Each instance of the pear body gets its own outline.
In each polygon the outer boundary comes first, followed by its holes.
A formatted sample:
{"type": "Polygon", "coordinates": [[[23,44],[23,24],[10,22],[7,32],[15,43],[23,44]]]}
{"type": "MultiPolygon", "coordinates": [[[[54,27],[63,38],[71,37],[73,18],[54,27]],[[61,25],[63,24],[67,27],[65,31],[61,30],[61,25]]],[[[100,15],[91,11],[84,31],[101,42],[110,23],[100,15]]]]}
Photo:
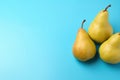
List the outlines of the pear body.
{"type": "Polygon", "coordinates": [[[109,39],[102,44],[99,49],[100,57],[102,60],[106,62],[111,64],[115,64],[120,63],[120,33],[115,33],[117,34],[112,35],[109,39]]]}
{"type": "Polygon", "coordinates": [[[77,35],[75,42],[73,46],[73,53],[76,58],[81,61],[85,61],[89,60],[95,56],[96,52],[96,47],[94,43],[90,38],[87,32],[82,28],[80,28],[77,35]]]}
{"type": "Polygon", "coordinates": [[[101,43],[108,39],[112,34],[113,32],[113,30],[110,24],[109,25],[108,16],[108,11],[106,11],[102,10],[102,11],[98,13],[98,14],[91,24],[88,30],[88,32],[91,38],[95,41],[99,43],[101,43]]]}

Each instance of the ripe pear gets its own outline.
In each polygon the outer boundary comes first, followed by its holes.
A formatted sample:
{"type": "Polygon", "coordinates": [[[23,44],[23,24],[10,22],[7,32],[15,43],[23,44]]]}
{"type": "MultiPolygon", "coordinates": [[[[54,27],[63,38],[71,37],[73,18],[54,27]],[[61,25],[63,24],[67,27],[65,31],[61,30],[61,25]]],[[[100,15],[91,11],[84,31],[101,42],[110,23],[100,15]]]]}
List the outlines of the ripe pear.
{"type": "Polygon", "coordinates": [[[85,21],[84,19],[81,26],[81,27],[78,31],[75,42],[73,46],[73,54],[77,59],[81,61],[85,61],[89,60],[95,56],[96,52],[96,47],[94,43],[90,38],[88,34],[83,28],[83,24],[85,21]]]}
{"type": "Polygon", "coordinates": [[[108,20],[108,13],[107,9],[112,6],[110,5],[108,5],[104,10],[100,11],[91,24],[88,30],[88,32],[91,38],[95,41],[99,43],[101,43],[108,39],[112,34],[113,32],[112,26],[110,24],[108,20]]]}
{"type": "Polygon", "coordinates": [[[115,64],[120,63],[120,33],[117,33],[113,35],[101,45],[99,49],[100,57],[102,60],[108,63],[115,64]]]}

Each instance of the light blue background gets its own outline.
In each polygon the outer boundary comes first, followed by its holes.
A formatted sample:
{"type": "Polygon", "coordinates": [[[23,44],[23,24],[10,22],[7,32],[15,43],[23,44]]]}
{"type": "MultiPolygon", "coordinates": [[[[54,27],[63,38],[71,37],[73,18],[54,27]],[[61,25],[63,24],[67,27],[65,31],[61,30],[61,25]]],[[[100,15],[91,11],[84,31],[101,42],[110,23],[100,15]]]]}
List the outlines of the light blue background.
{"type": "Polygon", "coordinates": [[[80,27],[82,19],[86,19],[87,20],[85,24],[84,23],[84,28],[87,32],[89,26],[91,22],[99,11],[105,8],[109,3],[113,6],[108,10],[110,14],[109,16],[109,20],[114,29],[114,32],[119,32],[120,30],[120,1],[118,0],[83,0],[1,0],[0,3],[0,80],[119,80],[120,78],[120,64],[116,65],[110,65],[105,63],[100,60],[98,54],[95,59],[86,63],[79,62],[73,57],[72,52],[72,48],[76,35],[77,32],[80,27]]]}

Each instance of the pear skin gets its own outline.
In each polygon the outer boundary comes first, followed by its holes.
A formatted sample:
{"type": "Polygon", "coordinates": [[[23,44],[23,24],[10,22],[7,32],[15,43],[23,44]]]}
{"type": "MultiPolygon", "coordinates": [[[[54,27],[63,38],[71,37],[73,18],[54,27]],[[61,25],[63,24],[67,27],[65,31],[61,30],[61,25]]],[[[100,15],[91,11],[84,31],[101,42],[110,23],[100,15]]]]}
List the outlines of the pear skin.
{"type": "Polygon", "coordinates": [[[75,57],[76,58],[81,61],[86,61],[91,59],[95,56],[96,52],[96,47],[94,43],[90,38],[88,34],[83,28],[83,24],[85,21],[85,19],[82,23],[82,25],[80,29],[78,31],[75,42],[73,46],[73,54],[75,57]]]}
{"type": "Polygon", "coordinates": [[[120,63],[120,33],[115,33],[117,34],[112,35],[109,39],[102,44],[99,49],[100,58],[104,61],[111,64],[115,64],[120,63]]]}
{"type": "Polygon", "coordinates": [[[99,43],[101,43],[108,39],[113,33],[113,31],[112,27],[109,22],[108,19],[108,13],[107,9],[112,6],[110,5],[108,5],[104,10],[100,11],[91,24],[88,30],[88,32],[91,38],[95,41],[99,43]]]}

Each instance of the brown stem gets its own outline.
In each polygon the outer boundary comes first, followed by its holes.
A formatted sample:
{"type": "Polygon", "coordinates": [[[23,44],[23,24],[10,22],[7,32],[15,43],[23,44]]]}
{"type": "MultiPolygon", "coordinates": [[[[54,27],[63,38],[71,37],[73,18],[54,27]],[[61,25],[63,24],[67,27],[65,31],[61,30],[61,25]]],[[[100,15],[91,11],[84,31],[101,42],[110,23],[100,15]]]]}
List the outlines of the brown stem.
{"type": "Polygon", "coordinates": [[[104,10],[105,11],[107,11],[108,8],[112,6],[111,5],[110,3],[104,10]]]}
{"type": "Polygon", "coordinates": [[[85,19],[82,21],[81,28],[83,28],[83,25],[86,20],[85,19]]]}

